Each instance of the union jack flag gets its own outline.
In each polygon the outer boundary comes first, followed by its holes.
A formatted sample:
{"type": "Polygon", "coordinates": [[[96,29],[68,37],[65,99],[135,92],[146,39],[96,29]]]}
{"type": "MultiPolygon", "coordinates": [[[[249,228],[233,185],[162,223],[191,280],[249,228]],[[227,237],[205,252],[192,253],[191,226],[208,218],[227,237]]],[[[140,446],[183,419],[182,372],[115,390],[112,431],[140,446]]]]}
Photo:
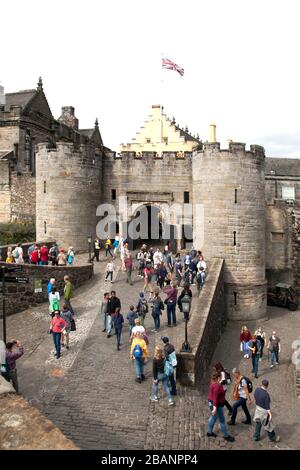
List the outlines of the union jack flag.
{"type": "Polygon", "coordinates": [[[184,69],[179,66],[170,60],[166,58],[162,58],[162,68],[171,70],[175,70],[176,71],[182,76],[184,75],[184,69]]]}

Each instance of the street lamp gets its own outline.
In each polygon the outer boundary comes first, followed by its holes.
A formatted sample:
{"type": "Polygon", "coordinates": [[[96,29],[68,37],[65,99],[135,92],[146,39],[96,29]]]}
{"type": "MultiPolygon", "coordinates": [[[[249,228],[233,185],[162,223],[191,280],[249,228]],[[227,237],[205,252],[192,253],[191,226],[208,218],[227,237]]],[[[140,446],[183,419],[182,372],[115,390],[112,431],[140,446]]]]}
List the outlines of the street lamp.
{"type": "Polygon", "coordinates": [[[89,247],[89,257],[88,262],[90,263],[92,262],[91,257],[91,251],[92,237],[93,236],[89,235],[88,234],[87,239],[89,247]]]}
{"type": "Polygon", "coordinates": [[[185,294],[181,300],[182,304],[182,310],[184,314],[185,324],[185,340],[183,344],[182,345],[181,352],[191,352],[192,350],[188,341],[187,324],[189,319],[189,315],[191,307],[191,299],[189,295],[185,294]]]}

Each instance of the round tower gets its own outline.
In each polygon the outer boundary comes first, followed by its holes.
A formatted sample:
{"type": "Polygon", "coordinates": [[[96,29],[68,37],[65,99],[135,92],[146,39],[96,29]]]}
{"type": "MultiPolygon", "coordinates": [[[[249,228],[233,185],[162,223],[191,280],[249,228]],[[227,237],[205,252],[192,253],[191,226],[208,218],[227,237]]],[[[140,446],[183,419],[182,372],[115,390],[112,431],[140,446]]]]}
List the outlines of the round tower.
{"type": "Polygon", "coordinates": [[[55,148],[49,149],[46,144],[39,144],[36,162],[36,226],[37,240],[56,240],[59,246],[65,249],[72,245],[75,251],[87,251],[88,244],[87,237],[95,235],[97,220],[96,213],[97,207],[101,202],[102,155],[95,152],[94,146],[81,144],[76,146],[72,143],[58,142],[55,148]]]}
{"type": "Polygon", "coordinates": [[[194,246],[202,250],[205,257],[208,261],[215,256],[225,259],[224,270],[225,292],[229,319],[244,320],[266,317],[265,245],[265,155],[263,147],[254,145],[250,146],[250,151],[246,151],[244,143],[230,142],[228,150],[220,150],[219,142],[205,143],[202,151],[194,152],[192,165],[193,169],[194,233],[194,246]]]}

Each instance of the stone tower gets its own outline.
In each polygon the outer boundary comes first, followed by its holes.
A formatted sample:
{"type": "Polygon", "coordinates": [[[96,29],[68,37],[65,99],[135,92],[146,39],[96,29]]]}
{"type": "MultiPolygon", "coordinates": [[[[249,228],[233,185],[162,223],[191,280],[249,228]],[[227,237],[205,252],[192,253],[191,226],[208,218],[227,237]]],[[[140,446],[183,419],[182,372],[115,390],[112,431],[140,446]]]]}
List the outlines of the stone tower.
{"type": "Polygon", "coordinates": [[[47,144],[39,144],[36,163],[36,224],[37,240],[56,240],[59,246],[66,249],[70,246],[74,246],[74,250],[87,251],[88,245],[87,239],[89,235],[94,236],[97,222],[96,209],[101,202],[102,156],[102,151],[90,143],[77,145],[72,143],[58,142],[55,148],[49,148],[47,144]]]}
{"type": "Polygon", "coordinates": [[[194,152],[192,165],[193,173],[193,187],[194,221],[196,225],[194,232],[194,246],[201,248],[207,260],[213,257],[220,257],[225,259],[225,289],[229,319],[246,320],[266,317],[265,245],[265,155],[263,147],[252,145],[249,152],[245,150],[245,144],[230,142],[228,150],[220,150],[220,143],[204,143],[203,150],[194,152]]]}

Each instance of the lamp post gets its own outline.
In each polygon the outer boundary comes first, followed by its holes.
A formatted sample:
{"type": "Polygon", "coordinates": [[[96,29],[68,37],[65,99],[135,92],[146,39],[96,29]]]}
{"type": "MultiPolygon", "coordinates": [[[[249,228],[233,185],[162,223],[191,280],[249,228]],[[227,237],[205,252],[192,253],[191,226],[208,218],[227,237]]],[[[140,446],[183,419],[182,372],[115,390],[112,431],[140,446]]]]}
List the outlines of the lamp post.
{"type": "Polygon", "coordinates": [[[191,306],[191,299],[189,295],[185,294],[181,300],[182,304],[182,309],[184,314],[185,324],[185,340],[183,344],[182,345],[181,352],[191,352],[192,350],[188,341],[187,324],[188,323],[191,306]]]}
{"type": "Polygon", "coordinates": [[[89,257],[88,261],[89,263],[93,262],[91,260],[91,251],[92,237],[93,236],[89,235],[88,234],[87,239],[89,247],[89,257]]]}

